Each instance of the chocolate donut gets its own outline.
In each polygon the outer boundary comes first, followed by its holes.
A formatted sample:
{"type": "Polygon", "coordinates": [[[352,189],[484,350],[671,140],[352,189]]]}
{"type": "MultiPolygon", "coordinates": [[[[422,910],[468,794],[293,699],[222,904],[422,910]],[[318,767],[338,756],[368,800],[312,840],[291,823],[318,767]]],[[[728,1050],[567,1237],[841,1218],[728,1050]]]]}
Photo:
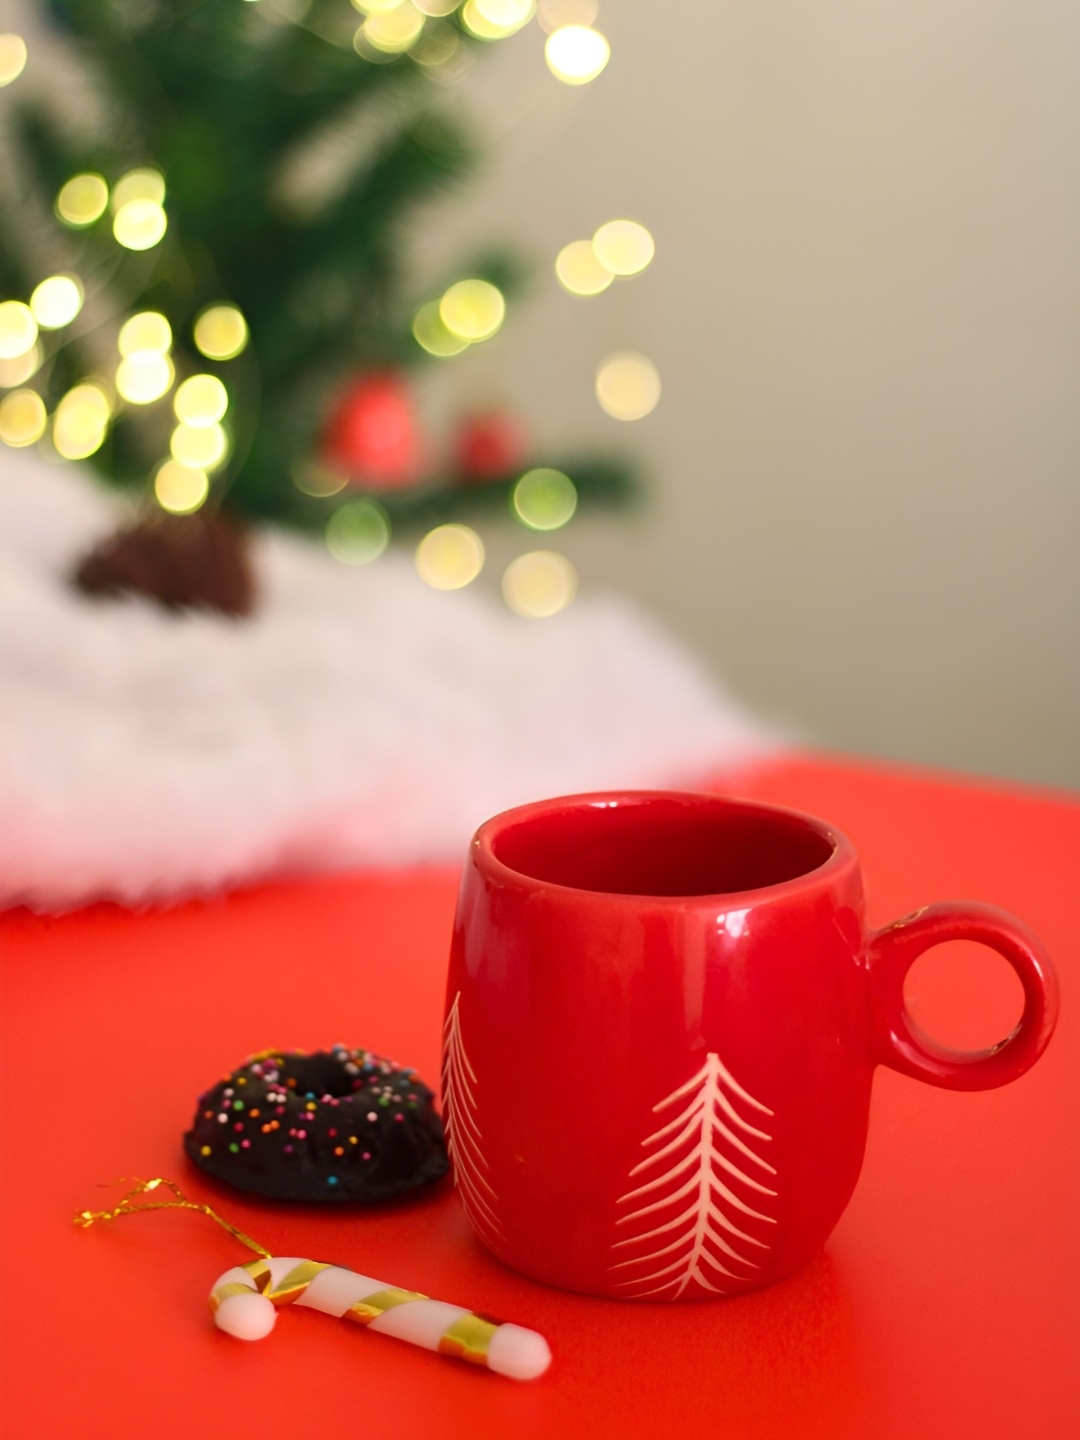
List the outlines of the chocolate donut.
{"type": "Polygon", "coordinates": [[[184,1134],[184,1151],[205,1172],[238,1188],[276,1199],[327,1202],[371,1202],[383,1200],[442,1176],[449,1169],[442,1124],[433,1106],[433,1094],[411,1068],[403,1069],[369,1051],[336,1046],[332,1050],[311,1052],[270,1050],[251,1057],[201,1097],[191,1129],[184,1134]]]}

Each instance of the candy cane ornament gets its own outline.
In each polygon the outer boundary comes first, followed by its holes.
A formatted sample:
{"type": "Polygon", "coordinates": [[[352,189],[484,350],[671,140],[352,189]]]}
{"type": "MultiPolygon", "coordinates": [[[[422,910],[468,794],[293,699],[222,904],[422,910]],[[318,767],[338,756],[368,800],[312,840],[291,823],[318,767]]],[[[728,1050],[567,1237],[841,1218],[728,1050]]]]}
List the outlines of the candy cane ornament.
{"type": "Polygon", "coordinates": [[[216,1326],[236,1338],[253,1341],[267,1336],[275,1325],[277,1308],[292,1304],[307,1307],[518,1380],[538,1379],[549,1368],[552,1354],[545,1338],[535,1331],[478,1314],[331,1264],[292,1257],[276,1257],[205,1204],[188,1200],[175,1183],[160,1177],[138,1183],[112,1210],[103,1212],[81,1211],[73,1222],[82,1228],[141,1211],[174,1208],[195,1210],[208,1216],[260,1258],[227,1270],[214,1285],[208,1297],[216,1326]],[[175,1198],[132,1204],[135,1197],[165,1186],[175,1198]]]}
{"type": "Polygon", "coordinates": [[[274,1328],[277,1309],[292,1304],[310,1308],[445,1355],[449,1355],[519,1381],[539,1378],[550,1366],[551,1354],[546,1340],[539,1333],[512,1323],[499,1322],[461,1307],[402,1289],[334,1265],[297,1258],[269,1257],[229,1269],[217,1280],[209,1296],[216,1326],[243,1341],[262,1339],[274,1328]]]}

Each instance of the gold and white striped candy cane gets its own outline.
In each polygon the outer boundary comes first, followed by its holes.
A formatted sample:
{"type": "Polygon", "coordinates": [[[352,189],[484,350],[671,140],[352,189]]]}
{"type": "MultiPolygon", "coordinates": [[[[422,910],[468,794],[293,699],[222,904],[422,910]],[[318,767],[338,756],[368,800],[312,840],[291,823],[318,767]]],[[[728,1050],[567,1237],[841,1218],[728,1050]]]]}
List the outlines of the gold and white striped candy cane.
{"type": "Polygon", "coordinates": [[[492,1319],[327,1263],[276,1256],[206,1204],[187,1198],[175,1182],[162,1176],[140,1181],[108,1211],[82,1210],[72,1220],[80,1228],[142,1212],[180,1208],[204,1214],[260,1258],[226,1271],[214,1285],[209,1298],[216,1325],[224,1331],[247,1341],[267,1336],[275,1324],[277,1307],[296,1303],[519,1380],[537,1379],[551,1364],[551,1352],[545,1339],[535,1331],[492,1319]],[[139,1201],[139,1197],[150,1194],[156,1198],[139,1201]],[[157,1198],[164,1190],[172,1199],[157,1198]]]}
{"type": "Polygon", "coordinates": [[[209,1296],[216,1326],[245,1341],[263,1338],[274,1326],[277,1308],[292,1303],[314,1309],[411,1343],[485,1368],[520,1381],[537,1378],[548,1369],[552,1357],[546,1340],[536,1332],[511,1323],[501,1323],[457,1306],[402,1289],[334,1265],[288,1257],[266,1257],[229,1269],[218,1279],[209,1296]]]}

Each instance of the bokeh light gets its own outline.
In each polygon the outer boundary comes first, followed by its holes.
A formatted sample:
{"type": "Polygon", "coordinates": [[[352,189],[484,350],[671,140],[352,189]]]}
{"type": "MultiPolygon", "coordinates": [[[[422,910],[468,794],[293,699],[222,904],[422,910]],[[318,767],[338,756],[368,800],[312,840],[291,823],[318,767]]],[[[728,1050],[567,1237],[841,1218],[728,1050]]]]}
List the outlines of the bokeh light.
{"type": "Polygon", "coordinates": [[[425,18],[409,0],[402,0],[391,8],[370,13],[361,28],[362,34],[371,46],[384,54],[392,55],[404,52],[419,39],[425,25],[425,18]]]}
{"type": "Polygon", "coordinates": [[[33,350],[38,338],[38,325],[30,307],[21,301],[10,300],[0,303],[0,359],[15,359],[33,350]]]}
{"type": "Polygon", "coordinates": [[[506,29],[512,27],[517,28],[525,24],[535,14],[536,6],[533,0],[472,0],[476,10],[491,24],[506,29]]]}
{"type": "Polygon", "coordinates": [[[60,219],[70,226],[82,228],[93,223],[106,211],[109,199],[109,189],[103,177],[93,171],[75,175],[64,184],[57,196],[55,210],[60,219]]]}
{"type": "Polygon", "coordinates": [[[596,395],[602,409],[613,418],[625,421],[632,421],[645,417],[654,409],[660,398],[661,387],[659,374],[654,364],[646,357],[635,352],[620,352],[606,359],[598,370],[596,378],[596,395]]]}
{"type": "Polygon", "coordinates": [[[578,497],[576,487],[570,477],[552,468],[538,468],[529,471],[518,480],[511,494],[511,508],[516,517],[526,526],[534,530],[547,531],[558,529],[568,523],[575,513],[578,497]]]}
{"type": "Polygon", "coordinates": [[[27,61],[27,47],[22,37],[13,33],[0,34],[0,87],[10,84],[22,73],[27,61]]]}
{"type": "Polygon", "coordinates": [[[10,446],[20,448],[34,444],[44,433],[47,422],[47,411],[42,399],[34,390],[20,388],[5,396],[0,402],[0,439],[10,446]]]}
{"type": "Polygon", "coordinates": [[[40,367],[44,358],[44,351],[39,343],[23,354],[12,358],[0,358],[0,388],[13,388],[21,385],[35,374],[40,367]]]}
{"type": "Polygon", "coordinates": [[[152,248],[160,242],[167,230],[167,218],[161,205],[149,199],[135,199],[124,205],[116,212],[113,223],[113,233],[118,243],[125,248],[139,252],[152,248]]]}
{"type": "Polygon", "coordinates": [[[434,529],[423,538],[416,550],[415,562],[418,573],[425,582],[434,588],[447,591],[459,589],[473,581],[481,571],[484,561],[484,549],[479,536],[469,527],[459,524],[445,524],[434,529]]]}
{"type": "Polygon", "coordinates": [[[431,355],[444,358],[452,357],[466,350],[470,342],[452,333],[443,322],[440,313],[440,302],[433,301],[421,307],[414,318],[412,332],[419,345],[431,355]]]}
{"type": "Polygon", "coordinates": [[[325,537],[327,548],[334,557],[343,563],[355,566],[365,565],[377,559],[387,548],[390,538],[390,523],[384,508],[373,500],[361,499],[347,502],[337,509],[327,522],[325,537]]]}
{"type": "Polygon", "coordinates": [[[115,184],[112,191],[110,203],[114,213],[118,213],[125,205],[136,200],[146,200],[160,207],[164,202],[166,190],[164,178],[158,170],[151,168],[140,168],[126,172],[115,184]]]}
{"type": "Polygon", "coordinates": [[[451,25],[439,25],[427,29],[417,44],[410,49],[410,57],[422,66],[437,70],[455,57],[461,46],[460,32],[451,25]]]}
{"type": "Polygon", "coordinates": [[[349,481],[347,475],[316,462],[310,461],[301,461],[292,471],[293,484],[303,493],[316,498],[325,498],[335,495],[344,489],[349,481]]]}
{"type": "Polygon", "coordinates": [[[210,486],[208,474],[204,469],[179,463],[175,459],[163,463],[157,472],[154,483],[154,492],[158,502],[164,510],[176,514],[190,514],[200,508],[208,496],[210,486]]]}
{"type": "Polygon", "coordinates": [[[585,84],[596,78],[606,66],[610,57],[610,47],[605,37],[593,28],[578,24],[562,25],[549,35],[545,45],[545,58],[551,72],[564,83],[574,85],[585,84]]]}
{"type": "Polygon", "coordinates": [[[110,403],[103,389],[95,383],[87,382],[75,386],[64,395],[58,405],[54,416],[52,438],[57,453],[66,459],[75,460],[87,458],[98,450],[106,437],[111,411],[110,403]]]}
{"type": "Polygon", "coordinates": [[[70,323],[78,314],[82,307],[84,296],[82,285],[75,276],[59,274],[44,279],[34,290],[30,299],[30,308],[38,325],[43,329],[58,329],[70,323]]]}
{"type": "Polygon", "coordinates": [[[539,24],[547,35],[564,26],[571,25],[591,27],[597,18],[599,11],[598,0],[539,0],[539,24]]]}
{"type": "Polygon", "coordinates": [[[115,372],[115,383],[117,391],[122,398],[132,404],[143,405],[153,403],[166,394],[171,387],[174,379],[174,366],[168,355],[155,350],[138,350],[122,359],[115,372]]]}
{"type": "Polygon", "coordinates": [[[118,348],[121,355],[127,357],[146,351],[164,354],[170,350],[172,343],[172,330],[165,316],[154,310],[135,313],[122,327],[118,337],[118,348]]]}
{"type": "Polygon", "coordinates": [[[427,16],[435,18],[440,18],[452,14],[459,6],[461,0],[412,0],[417,9],[427,16]]]}
{"type": "Polygon", "coordinates": [[[592,296],[600,293],[610,286],[615,276],[598,260],[591,241],[579,240],[570,243],[560,251],[555,263],[555,273],[562,287],[572,294],[580,296],[592,296]]]}
{"type": "Polygon", "coordinates": [[[221,420],[227,412],[229,401],[228,392],[219,378],[210,374],[196,374],[183,381],[178,388],[173,402],[175,414],[180,421],[196,428],[207,427],[221,420]]]}
{"type": "Polygon", "coordinates": [[[204,309],[196,320],[193,336],[196,347],[207,358],[222,361],[234,358],[242,352],[247,344],[249,336],[247,324],[241,311],[235,306],[228,304],[219,304],[204,309]]]}
{"type": "Polygon", "coordinates": [[[400,5],[403,0],[350,0],[355,9],[366,16],[370,16],[388,13],[400,5]]]}
{"type": "Polygon", "coordinates": [[[567,557],[553,551],[533,551],[520,556],[509,564],[502,579],[502,592],[509,607],[521,616],[532,619],[547,618],[559,613],[571,603],[577,591],[577,576],[575,568],[567,557]]]}
{"type": "Polygon", "coordinates": [[[174,459],[180,463],[213,472],[223,461],[228,453],[228,439],[220,424],[193,426],[182,422],[175,427],[170,438],[170,451],[174,459]]]}
{"type": "Polygon", "coordinates": [[[655,253],[655,245],[652,235],[644,226],[632,220],[620,219],[605,223],[595,232],[592,242],[592,247],[600,264],[617,276],[629,276],[641,273],[651,262],[655,253]]]}
{"type": "Polygon", "coordinates": [[[488,339],[499,330],[505,317],[506,306],[503,295],[492,283],[479,279],[465,279],[450,286],[439,302],[439,315],[443,323],[451,333],[461,339],[472,342],[488,339]]]}
{"type": "Polygon", "coordinates": [[[474,37],[489,41],[504,39],[522,28],[535,14],[535,0],[467,0],[461,12],[461,20],[465,27],[474,37]]]}

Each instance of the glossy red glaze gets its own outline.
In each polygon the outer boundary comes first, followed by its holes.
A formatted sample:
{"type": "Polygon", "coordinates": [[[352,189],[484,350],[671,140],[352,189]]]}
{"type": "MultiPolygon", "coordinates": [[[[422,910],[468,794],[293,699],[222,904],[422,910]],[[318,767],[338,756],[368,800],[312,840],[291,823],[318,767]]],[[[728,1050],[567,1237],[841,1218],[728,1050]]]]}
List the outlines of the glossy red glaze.
{"type": "Polygon", "coordinates": [[[990,1088],[1019,1077],[1041,1053],[1053,1029],[1058,995],[1049,962],[1034,936],[1004,912],[966,902],[936,905],[874,934],[867,929],[858,859],[850,842],[823,822],[771,807],[692,793],[628,792],[547,800],[502,814],[483,826],[473,840],[463,875],[449,971],[444,1054],[444,1111],[461,1199],[477,1234],[505,1263],[547,1283],[609,1297],[663,1300],[733,1294],[769,1283],[804,1263],[828,1237],[851,1196],[862,1163],[873,1069],[877,1062],[951,1088],[990,1088]],[[920,1034],[903,1007],[903,975],[927,946],[958,937],[979,940],[1000,952],[1019,974],[1027,1000],[1015,1033],[991,1051],[969,1056],[945,1051],[920,1034]]]}

